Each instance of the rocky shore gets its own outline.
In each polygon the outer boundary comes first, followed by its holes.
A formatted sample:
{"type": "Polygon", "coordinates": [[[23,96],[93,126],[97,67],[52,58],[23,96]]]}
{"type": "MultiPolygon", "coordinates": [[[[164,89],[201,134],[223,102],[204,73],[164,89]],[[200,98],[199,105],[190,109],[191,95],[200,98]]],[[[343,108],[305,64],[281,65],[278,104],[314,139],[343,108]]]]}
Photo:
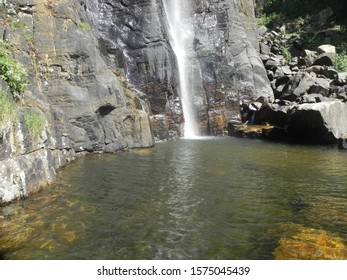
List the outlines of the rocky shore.
{"type": "MultiPolygon", "coordinates": [[[[337,55],[335,46],[330,44],[324,44],[313,50],[307,49],[300,35],[287,38],[285,32],[285,25],[272,31],[265,28],[260,28],[261,39],[260,44],[260,56],[266,69],[274,94],[275,100],[265,105],[259,102],[252,102],[242,106],[242,123],[230,122],[228,128],[229,135],[241,137],[262,138],[274,140],[284,140],[301,143],[316,144],[338,144],[340,148],[346,148],[347,134],[347,73],[337,71],[333,64],[337,55]]],[[[326,36],[325,41],[329,41],[330,32],[322,32],[322,36],[326,36]]]]}

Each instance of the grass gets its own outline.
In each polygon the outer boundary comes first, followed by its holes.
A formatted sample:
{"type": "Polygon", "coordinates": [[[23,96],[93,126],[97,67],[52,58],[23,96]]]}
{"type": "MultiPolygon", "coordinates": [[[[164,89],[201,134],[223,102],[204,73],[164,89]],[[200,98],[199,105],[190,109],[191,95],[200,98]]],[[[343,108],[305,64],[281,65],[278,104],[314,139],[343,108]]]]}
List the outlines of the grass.
{"type": "Polygon", "coordinates": [[[7,43],[0,39],[0,75],[7,83],[10,88],[11,92],[15,98],[18,98],[19,94],[25,90],[29,84],[28,75],[23,65],[15,60],[11,55],[11,46],[7,43]]]}
{"type": "Polygon", "coordinates": [[[2,134],[1,132],[7,129],[14,123],[16,119],[15,108],[14,102],[11,101],[9,97],[6,93],[0,91],[0,135],[2,134]]]}
{"type": "Polygon", "coordinates": [[[44,118],[38,113],[34,111],[32,111],[24,114],[24,120],[26,124],[29,131],[29,133],[33,140],[39,138],[40,135],[43,128],[44,128],[45,122],[44,118]]]}
{"type": "Polygon", "coordinates": [[[24,23],[16,21],[12,22],[9,25],[10,28],[14,29],[18,29],[23,30],[23,31],[27,29],[27,27],[24,23]]]}

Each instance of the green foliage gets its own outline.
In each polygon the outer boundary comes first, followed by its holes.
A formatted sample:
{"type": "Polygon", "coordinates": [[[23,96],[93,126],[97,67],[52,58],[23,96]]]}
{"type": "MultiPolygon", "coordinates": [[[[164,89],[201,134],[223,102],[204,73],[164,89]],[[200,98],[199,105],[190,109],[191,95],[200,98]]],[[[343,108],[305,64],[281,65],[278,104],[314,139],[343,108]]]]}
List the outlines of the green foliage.
{"type": "Polygon", "coordinates": [[[39,137],[42,130],[44,128],[45,122],[42,116],[38,113],[34,111],[32,111],[25,114],[24,115],[24,120],[26,124],[29,131],[30,136],[34,139],[36,139],[39,137]]]}
{"type": "Polygon", "coordinates": [[[12,102],[6,93],[0,91],[0,133],[12,125],[16,118],[15,111],[14,103],[12,102]]]}
{"type": "Polygon", "coordinates": [[[340,72],[347,72],[347,54],[345,53],[341,53],[343,54],[338,54],[336,57],[335,62],[335,66],[336,70],[338,70],[340,72]]]}
{"type": "Polygon", "coordinates": [[[90,27],[88,23],[84,22],[79,22],[78,25],[83,31],[88,32],[90,29],[90,27]]]}
{"type": "Polygon", "coordinates": [[[303,36],[303,41],[306,49],[314,50],[320,45],[323,43],[322,39],[313,31],[311,31],[307,33],[303,36]]]}
{"type": "Polygon", "coordinates": [[[6,81],[9,86],[14,97],[17,98],[20,93],[24,91],[27,87],[29,83],[28,76],[26,71],[23,65],[16,61],[10,54],[11,50],[11,46],[7,43],[0,39],[0,76],[6,81]]]}
{"type": "Polygon", "coordinates": [[[283,46],[282,48],[281,46],[281,52],[283,56],[287,63],[292,59],[292,57],[291,53],[290,53],[288,48],[283,46]]]}
{"type": "Polygon", "coordinates": [[[12,22],[9,25],[10,28],[23,30],[23,31],[27,29],[27,27],[24,23],[16,21],[12,22]]]}
{"type": "Polygon", "coordinates": [[[266,14],[262,14],[257,17],[257,21],[258,25],[263,26],[269,27],[275,22],[279,21],[281,17],[281,15],[277,13],[272,13],[268,15],[266,14]]]}

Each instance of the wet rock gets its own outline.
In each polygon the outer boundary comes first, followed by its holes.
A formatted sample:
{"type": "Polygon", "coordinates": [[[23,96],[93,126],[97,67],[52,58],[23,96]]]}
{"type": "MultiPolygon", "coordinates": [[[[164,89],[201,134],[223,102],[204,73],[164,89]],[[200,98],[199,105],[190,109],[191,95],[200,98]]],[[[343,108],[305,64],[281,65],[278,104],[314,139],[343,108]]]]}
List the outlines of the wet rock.
{"type": "Polygon", "coordinates": [[[341,149],[347,150],[347,135],[343,135],[340,139],[339,137],[338,144],[338,148],[341,149]]]}
{"type": "Polygon", "coordinates": [[[299,224],[282,224],[278,230],[280,238],[278,247],[275,249],[274,254],[275,259],[280,260],[342,260],[347,258],[347,250],[342,239],[326,231],[307,227],[299,224]]]}

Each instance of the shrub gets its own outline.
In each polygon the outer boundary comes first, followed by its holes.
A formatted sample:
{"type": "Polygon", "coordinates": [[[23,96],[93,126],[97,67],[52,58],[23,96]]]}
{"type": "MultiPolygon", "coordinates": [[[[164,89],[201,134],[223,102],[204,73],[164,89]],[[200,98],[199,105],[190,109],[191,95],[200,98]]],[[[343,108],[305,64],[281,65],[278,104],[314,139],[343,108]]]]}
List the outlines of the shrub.
{"type": "Polygon", "coordinates": [[[32,111],[24,114],[24,120],[26,124],[29,131],[29,133],[32,138],[33,139],[37,139],[40,135],[41,132],[44,127],[45,123],[45,121],[42,116],[38,113],[34,111],[32,111]]]}
{"type": "Polygon", "coordinates": [[[17,98],[19,94],[25,90],[29,84],[28,77],[27,73],[23,65],[13,59],[10,54],[11,46],[2,40],[0,40],[0,75],[7,83],[14,97],[17,98]]]}
{"type": "Polygon", "coordinates": [[[281,52],[283,56],[287,63],[292,59],[292,57],[291,53],[290,53],[288,48],[283,46],[282,48],[281,46],[281,52]]]}
{"type": "Polygon", "coordinates": [[[5,93],[0,91],[0,136],[2,133],[2,131],[8,129],[13,123],[16,119],[14,103],[10,100],[9,96],[5,93]]]}
{"type": "Polygon", "coordinates": [[[336,57],[335,62],[335,66],[336,70],[338,70],[340,72],[347,72],[347,54],[345,53],[341,53],[343,54],[338,54],[336,57]]]}
{"type": "Polygon", "coordinates": [[[260,14],[262,15],[258,16],[257,21],[258,25],[262,26],[271,27],[276,22],[281,20],[282,15],[277,13],[273,13],[269,14],[260,14]]]}

